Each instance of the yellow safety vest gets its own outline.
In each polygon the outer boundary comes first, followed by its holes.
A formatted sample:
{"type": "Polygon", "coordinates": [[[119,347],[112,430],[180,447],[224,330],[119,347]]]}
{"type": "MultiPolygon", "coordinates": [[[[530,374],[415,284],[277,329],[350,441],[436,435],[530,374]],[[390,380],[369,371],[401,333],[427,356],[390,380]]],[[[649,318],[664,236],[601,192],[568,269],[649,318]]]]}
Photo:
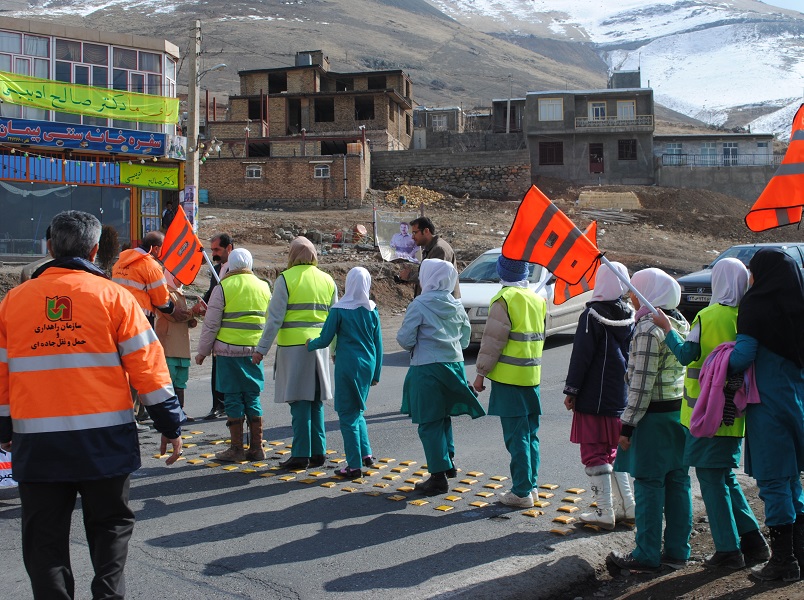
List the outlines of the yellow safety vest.
{"type": "MultiPolygon", "coordinates": [[[[699,342],[701,349],[701,357],[687,366],[684,384],[684,392],[680,415],[681,424],[689,428],[693,410],[700,394],[700,384],[699,379],[701,368],[705,360],[716,346],[724,342],[734,341],[736,337],[737,308],[718,304],[709,306],[701,310],[695,318],[692,327],[697,321],[701,326],[701,338],[699,342]]],[[[715,435],[723,437],[743,437],[745,433],[745,417],[738,417],[732,426],[721,425],[715,435]]]]}
{"type": "Polygon", "coordinates": [[[512,325],[508,339],[495,366],[487,375],[489,379],[502,383],[520,386],[535,386],[540,384],[541,359],[545,336],[546,301],[529,289],[510,286],[506,286],[492,299],[491,304],[501,299],[506,303],[509,317],[512,325]]]}
{"type": "Polygon", "coordinates": [[[297,265],[282,273],[288,292],[288,301],[284,319],[277,336],[277,346],[293,346],[304,345],[308,339],[318,337],[328,314],[336,288],[332,277],[312,265],[297,265]]]}
{"type": "Polygon", "coordinates": [[[224,310],[220,329],[217,336],[218,340],[229,344],[241,346],[257,346],[266,322],[265,314],[271,298],[270,285],[249,273],[227,275],[221,282],[224,298],[224,310]]]}

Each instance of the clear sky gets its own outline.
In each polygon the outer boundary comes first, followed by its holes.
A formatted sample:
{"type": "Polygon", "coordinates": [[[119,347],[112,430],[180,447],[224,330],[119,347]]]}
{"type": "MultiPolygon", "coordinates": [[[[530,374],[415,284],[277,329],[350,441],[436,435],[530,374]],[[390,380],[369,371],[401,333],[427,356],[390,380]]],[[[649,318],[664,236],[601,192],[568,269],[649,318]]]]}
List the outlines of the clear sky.
{"type": "Polygon", "coordinates": [[[795,10],[800,12],[804,12],[804,0],[761,0],[766,4],[788,9],[795,10]]]}

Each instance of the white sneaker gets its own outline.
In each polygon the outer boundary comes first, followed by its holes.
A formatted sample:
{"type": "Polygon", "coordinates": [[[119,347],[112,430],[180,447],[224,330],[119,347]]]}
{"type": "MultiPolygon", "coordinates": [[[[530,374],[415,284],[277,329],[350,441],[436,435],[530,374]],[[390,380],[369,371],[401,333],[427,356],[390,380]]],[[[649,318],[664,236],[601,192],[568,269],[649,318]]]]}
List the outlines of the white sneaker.
{"type": "Polygon", "coordinates": [[[511,491],[507,491],[499,497],[499,502],[506,505],[519,508],[531,508],[535,505],[531,494],[525,497],[520,497],[516,495],[511,491]]]}

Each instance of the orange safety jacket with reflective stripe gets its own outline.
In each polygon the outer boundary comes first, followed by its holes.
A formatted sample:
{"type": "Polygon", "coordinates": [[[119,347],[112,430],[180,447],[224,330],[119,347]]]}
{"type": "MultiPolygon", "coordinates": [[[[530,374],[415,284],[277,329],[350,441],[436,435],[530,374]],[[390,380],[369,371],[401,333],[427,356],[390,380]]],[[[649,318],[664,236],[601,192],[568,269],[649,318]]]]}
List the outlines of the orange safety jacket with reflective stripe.
{"type": "MultiPolygon", "coordinates": [[[[594,289],[598,264],[596,264],[592,269],[588,270],[577,284],[570,284],[561,279],[557,279],[554,285],[553,301],[555,305],[559,305],[576,296],[594,289]]],[[[596,246],[597,240],[597,226],[596,221],[592,221],[583,232],[596,246]]]]}
{"type": "Polygon", "coordinates": [[[804,105],[801,104],[793,120],[790,142],[782,163],[746,216],[744,221],[750,230],[758,232],[786,225],[800,223],[804,204],[804,105]]]}
{"type": "Polygon", "coordinates": [[[169,292],[164,274],[163,268],[155,258],[141,248],[136,248],[123,251],[112,269],[112,280],[125,288],[132,293],[146,315],[154,315],[156,310],[168,307],[170,301],[169,292]]]}
{"type": "Polygon", "coordinates": [[[601,253],[593,242],[582,233],[563,212],[556,207],[536,186],[532,186],[526,194],[519,206],[514,221],[502,247],[502,253],[506,258],[534,263],[544,266],[554,275],[570,284],[577,284],[588,271],[593,268],[601,253]]]}
{"type": "MultiPolygon", "coordinates": [[[[139,398],[145,405],[172,404],[175,398],[162,347],[131,293],[105,278],[79,270],[51,267],[39,276],[9,291],[0,305],[0,419],[9,417],[13,428],[13,476],[19,481],[73,481],[106,478],[130,473],[140,467],[139,446],[129,385],[139,391],[139,398]]],[[[178,431],[179,413],[176,408],[175,425],[178,431]]]]}

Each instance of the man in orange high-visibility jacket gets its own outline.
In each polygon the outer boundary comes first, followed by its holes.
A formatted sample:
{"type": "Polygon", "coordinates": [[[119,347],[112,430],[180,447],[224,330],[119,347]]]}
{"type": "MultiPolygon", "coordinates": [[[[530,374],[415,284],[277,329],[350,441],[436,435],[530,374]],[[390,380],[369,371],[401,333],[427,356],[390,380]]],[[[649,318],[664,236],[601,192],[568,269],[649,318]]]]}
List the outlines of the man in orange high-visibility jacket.
{"type": "Polygon", "coordinates": [[[188,318],[190,314],[182,315],[175,314],[176,307],[171,301],[162,265],[156,259],[160,253],[164,240],[164,233],[157,231],[153,231],[145,234],[139,247],[123,251],[112,269],[112,277],[113,281],[123,286],[133,294],[152,326],[154,322],[156,310],[181,318],[188,318]]]}
{"type": "Polygon", "coordinates": [[[132,411],[129,383],[137,388],[157,430],[162,433],[160,453],[171,443],[173,452],[166,462],[171,465],[181,455],[181,413],[171,382],[162,348],[132,294],[110,280],[93,264],[102,227],[96,217],[80,211],[65,211],[53,217],[50,246],[54,260],[30,280],[9,291],[0,305],[0,448],[13,451],[13,478],[18,481],[22,511],[22,553],[35,598],[73,598],[74,584],[69,555],[70,522],[77,495],[81,495],[85,529],[95,575],[90,589],[94,598],[122,598],[124,594],[123,571],[135,516],[128,506],[130,474],[140,467],[139,441],[132,411]]]}

